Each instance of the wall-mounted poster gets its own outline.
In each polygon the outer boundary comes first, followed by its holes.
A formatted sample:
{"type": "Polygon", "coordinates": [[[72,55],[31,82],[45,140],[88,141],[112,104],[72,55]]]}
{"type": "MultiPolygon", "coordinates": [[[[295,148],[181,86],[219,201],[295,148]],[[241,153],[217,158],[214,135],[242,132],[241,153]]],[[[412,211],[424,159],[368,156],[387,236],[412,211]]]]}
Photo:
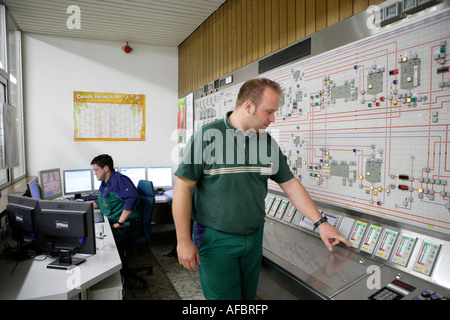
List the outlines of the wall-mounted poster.
{"type": "Polygon", "coordinates": [[[130,94],[108,93],[88,92],[74,91],[73,95],[74,103],[74,141],[145,141],[145,95],[141,94],[130,94]]]}

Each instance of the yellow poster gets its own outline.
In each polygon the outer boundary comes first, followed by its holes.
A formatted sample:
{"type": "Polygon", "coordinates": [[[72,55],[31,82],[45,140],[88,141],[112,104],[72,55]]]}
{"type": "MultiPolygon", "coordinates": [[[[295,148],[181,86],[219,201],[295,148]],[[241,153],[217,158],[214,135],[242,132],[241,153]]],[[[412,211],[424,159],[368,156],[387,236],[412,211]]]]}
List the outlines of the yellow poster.
{"type": "Polygon", "coordinates": [[[128,94],[110,93],[88,92],[74,91],[73,95],[74,103],[74,141],[145,141],[145,95],[141,94],[128,94]]]}

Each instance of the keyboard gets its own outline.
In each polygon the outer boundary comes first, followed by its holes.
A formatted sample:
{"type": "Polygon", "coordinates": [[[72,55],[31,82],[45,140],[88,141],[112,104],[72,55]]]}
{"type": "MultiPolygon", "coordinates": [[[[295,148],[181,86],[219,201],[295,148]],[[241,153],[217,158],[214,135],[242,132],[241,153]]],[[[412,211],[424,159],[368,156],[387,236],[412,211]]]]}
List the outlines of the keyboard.
{"type": "Polygon", "coordinates": [[[94,201],[98,199],[98,195],[88,195],[80,197],[85,201],[94,201]]]}

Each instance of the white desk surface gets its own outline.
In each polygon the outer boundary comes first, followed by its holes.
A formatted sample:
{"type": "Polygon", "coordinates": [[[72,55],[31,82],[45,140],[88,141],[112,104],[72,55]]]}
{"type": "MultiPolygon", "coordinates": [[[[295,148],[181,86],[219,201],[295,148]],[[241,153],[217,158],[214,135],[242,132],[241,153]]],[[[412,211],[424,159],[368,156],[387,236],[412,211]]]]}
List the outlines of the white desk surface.
{"type": "Polygon", "coordinates": [[[109,223],[104,221],[104,231],[106,236],[104,240],[104,248],[97,251],[95,255],[88,256],[85,262],[76,267],[72,267],[67,270],[50,269],[46,266],[55,259],[53,258],[48,258],[42,261],[38,261],[46,256],[39,256],[34,259],[19,261],[14,271],[13,270],[17,261],[0,259],[0,300],[55,299],[61,299],[66,300],[71,298],[84,291],[93,285],[121,270],[121,262],[111,230],[109,223]]]}

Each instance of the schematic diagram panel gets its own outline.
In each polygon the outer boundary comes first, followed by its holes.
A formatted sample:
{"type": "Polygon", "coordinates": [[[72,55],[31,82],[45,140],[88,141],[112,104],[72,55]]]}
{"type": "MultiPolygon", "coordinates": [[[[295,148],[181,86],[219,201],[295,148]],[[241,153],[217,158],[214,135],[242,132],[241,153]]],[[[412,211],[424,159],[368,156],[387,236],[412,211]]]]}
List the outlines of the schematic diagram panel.
{"type": "MultiPolygon", "coordinates": [[[[449,234],[450,230],[450,157],[449,153],[450,99],[450,10],[421,16],[389,27],[375,35],[254,77],[266,77],[277,81],[283,89],[280,106],[275,122],[267,129],[278,142],[293,173],[316,201],[354,210],[449,234]]],[[[233,86],[197,100],[195,104],[195,127],[224,116],[226,112],[234,108],[237,94],[242,82],[233,86]]],[[[269,181],[269,189],[282,191],[276,183],[269,181]]]]}

